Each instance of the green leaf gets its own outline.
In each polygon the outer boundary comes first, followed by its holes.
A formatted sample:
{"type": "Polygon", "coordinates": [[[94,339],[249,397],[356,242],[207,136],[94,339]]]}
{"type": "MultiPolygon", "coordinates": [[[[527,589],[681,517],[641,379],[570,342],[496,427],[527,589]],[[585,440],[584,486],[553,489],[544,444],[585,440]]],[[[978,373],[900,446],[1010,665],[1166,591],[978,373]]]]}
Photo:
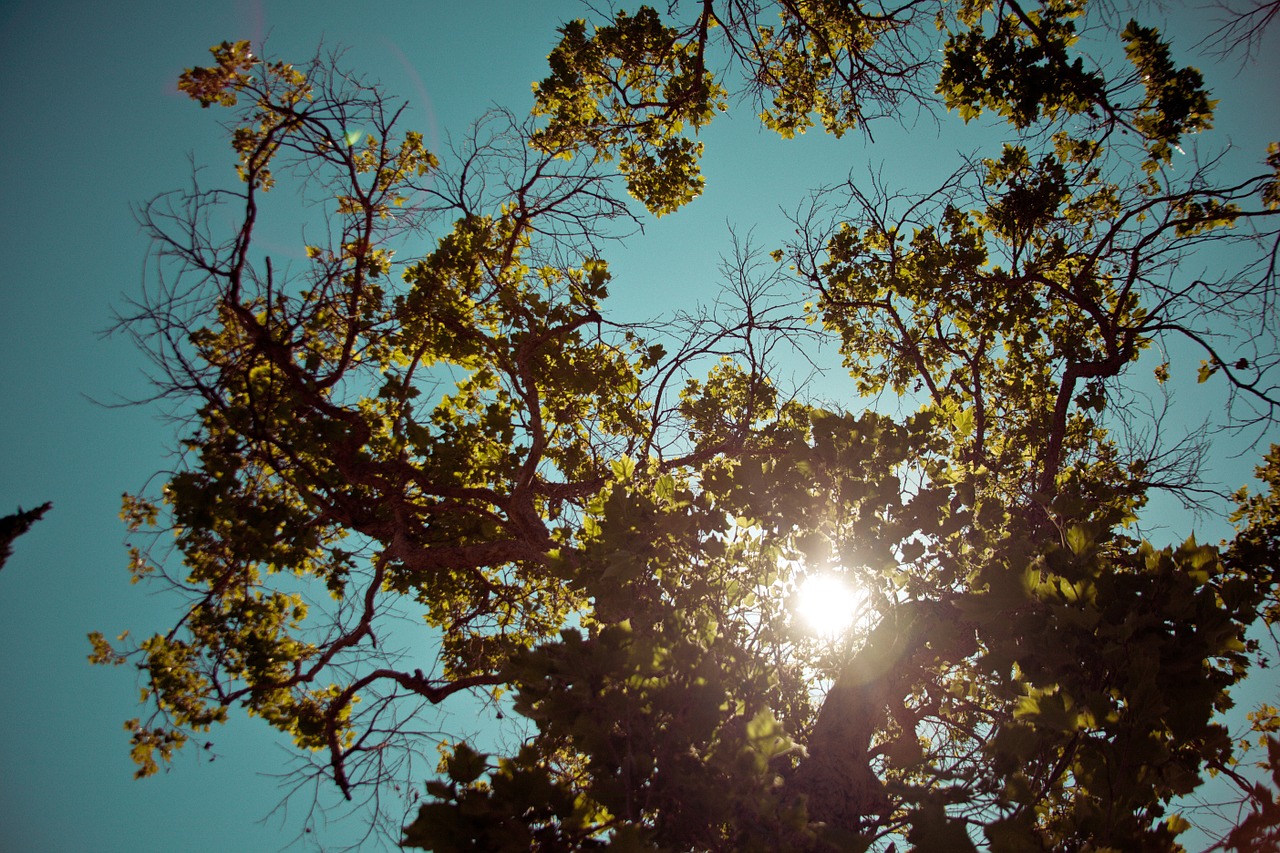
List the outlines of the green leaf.
{"type": "Polygon", "coordinates": [[[1078,556],[1086,553],[1095,544],[1095,534],[1088,528],[1081,525],[1073,525],[1066,531],[1066,542],[1070,550],[1078,556]]]}
{"type": "Polygon", "coordinates": [[[654,490],[655,496],[661,501],[665,503],[670,503],[673,501],[675,492],[675,479],[669,474],[664,474],[655,481],[654,490]]]}
{"type": "Polygon", "coordinates": [[[636,461],[627,455],[610,462],[615,481],[622,482],[631,480],[636,469],[636,461]]]}

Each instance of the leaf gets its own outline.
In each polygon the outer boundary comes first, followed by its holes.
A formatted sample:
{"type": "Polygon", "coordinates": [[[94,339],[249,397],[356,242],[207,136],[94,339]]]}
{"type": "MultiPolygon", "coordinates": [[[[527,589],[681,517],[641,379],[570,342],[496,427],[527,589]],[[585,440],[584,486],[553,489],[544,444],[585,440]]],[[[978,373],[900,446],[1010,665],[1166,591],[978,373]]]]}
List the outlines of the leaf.
{"type": "Polygon", "coordinates": [[[966,824],[963,820],[950,818],[940,804],[931,800],[922,808],[912,812],[910,816],[908,839],[920,853],[942,853],[947,850],[956,853],[976,853],[976,848],[965,829],[966,824]]]}
{"type": "Polygon", "coordinates": [[[655,496],[664,503],[670,503],[673,501],[675,492],[675,479],[669,474],[664,474],[655,481],[654,490],[655,496]]]}
{"type": "Polygon", "coordinates": [[[1095,534],[1088,528],[1082,525],[1073,525],[1067,529],[1066,540],[1069,549],[1078,556],[1086,554],[1095,543],[1095,534]]]}
{"type": "Polygon", "coordinates": [[[455,791],[453,787],[438,780],[429,780],[426,784],[426,790],[429,795],[442,799],[452,799],[455,795],[455,791]]]}
{"type": "Polygon", "coordinates": [[[446,763],[448,776],[452,780],[460,784],[467,785],[475,781],[486,771],[488,755],[474,751],[465,741],[461,741],[454,745],[452,754],[448,758],[446,763]]]}
{"type": "Polygon", "coordinates": [[[636,461],[627,455],[610,462],[615,481],[622,482],[631,480],[636,469],[636,461]]]}

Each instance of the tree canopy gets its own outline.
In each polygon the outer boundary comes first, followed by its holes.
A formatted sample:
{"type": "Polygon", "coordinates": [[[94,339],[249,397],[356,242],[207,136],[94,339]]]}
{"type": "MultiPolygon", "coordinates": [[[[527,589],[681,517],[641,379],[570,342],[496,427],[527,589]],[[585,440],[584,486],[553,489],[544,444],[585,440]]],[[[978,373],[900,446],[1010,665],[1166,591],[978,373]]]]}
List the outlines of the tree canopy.
{"type": "Polygon", "coordinates": [[[1084,3],[703,0],[566,23],[529,117],[493,111],[446,153],[399,126],[403,105],[324,55],[299,65],[257,56],[247,42],[224,42],[179,81],[190,98],[225,111],[240,182],[163,195],[139,211],[155,242],[155,273],[121,325],[155,358],[157,389],[184,418],[180,461],[155,495],[125,495],[132,579],[167,582],[187,603],[172,630],[132,644],[93,635],[93,662],[137,665],[149,714],[127,723],[140,777],[241,710],[292,736],[310,771],[390,820],[406,846],[437,850],[1174,850],[1199,817],[1184,805],[1212,776],[1229,781],[1241,816],[1222,848],[1254,850],[1277,839],[1280,783],[1280,712],[1260,707],[1244,739],[1223,724],[1236,686],[1262,662],[1261,634],[1279,615],[1280,448],[1258,467],[1264,491],[1238,491],[1233,540],[1160,547],[1142,539],[1140,519],[1156,491],[1197,501],[1205,442],[1169,440],[1158,398],[1138,389],[1139,363],[1158,389],[1171,380],[1166,346],[1192,347],[1203,358],[1196,379],[1229,389],[1225,425],[1266,432],[1278,413],[1276,296],[1280,147],[1257,153],[1251,174],[1225,169],[1206,147],[1216,101],[1156,29],[1084,3]],[[652,215],[675,215],[702,190],[698,131],[728,109],[748,109],[777,134],[873,132],[877,122],[954,113],[966,122],[995,117],[1004,142],[922,194],[855,177],[816,191],[768,251],[739,240],[725,260],[729,310],[637,327],[610,317],[608,252],[652,215]],[[289,186],[311,205],[305,265],[278,267],[258,244],[270,194],[289,186]],[[829,340],[859,395],[835,404],[786,383],[776,365],[784,349],[817,359],[829,340]],[[817,635],[795,614],[806,578],[833,575],[854,590],[850,628],[817,635]],[[485,745],[436,728],[434,706],[459,705],[508,734],[485,745]]]}

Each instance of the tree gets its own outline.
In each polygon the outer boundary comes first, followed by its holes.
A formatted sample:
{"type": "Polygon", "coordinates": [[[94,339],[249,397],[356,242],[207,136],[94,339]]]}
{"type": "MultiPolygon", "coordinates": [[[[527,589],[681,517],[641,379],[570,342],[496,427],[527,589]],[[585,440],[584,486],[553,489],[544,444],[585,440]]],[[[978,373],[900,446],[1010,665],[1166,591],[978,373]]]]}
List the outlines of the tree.
{"type": "Polygon", "coordinates": [[[27,532],[34,523],[42,518],[52,505],[49,501],[34,509],[23,511],[20,506],[15,513],[0,518],[0,569],[12,554],[12,544],[18,537],[27,532]]]}
{"type": "MultiPolygon", "coordinates": [[[[180,87],[199,102],[230,108],[240,186],[166,195],[140,212],[157,245],[157,276],[124,325],[155,358],[159,391],[189,409],[183,461],[156,497],[126,495],[123,515],[132,532],[160,537],[131,551],[133,580],[162,576],[189,598],[174,630],[121,650],[94,634],[96,663],[138,662],[152,717],[129,721],[140,776],[240,706],[286,733],[346,797],[382,798],[431,778],[404,831],[404,845],[432,849],[830,849],[1173,850],[1194,816],[1179,805],[1214,773],[1233,780],[1250,815],[1224,843],[1241,849],[1275,831],[1273,794],[1241,768],[1243,749],[1221,719],[1261,651],[1249,629],[1277,618],[1280,449],[1259,470],[1270,493],[1237,493],[1239,536],[1223,545],[1152,546],[1134,526],[1154,489],[1198,499],[1197,445],[1169,444],[1133,382],[1135,364],[1173,339],[1202,350],[1198,380],[1228,387],[1232,424],[1265,428],[1277,415],[1275,273],[1280,147],[1252,174],[1221,179],[1214,157],[1174,155],[1211,124],[1213,104],[1196,70],[1177,66],[1159,33],[1131,21],[1116,33],[1130,70],[1114,73],[1079,50],[1094,26],[1079,5],[707,2],[680,21],[646,7],[595,26],[566,24],[530,121],[491,114],[443,161],[398,127],[398,104],[323,56],[300,68],[255,57],[244,41],[214,47],[214,65],[187,70],[180,87]],[[673,213],[700,190],[695,132],[730,102],[717,66],[785,137],[818,123],[837,135],[909,103],[946,109],[1004,120],[1010,141],[920,197],[851,178],[795,213],[795,238],[766,255],[742,240],[725,265],[734,309],[640,329],[608,318],[606,251],[644,216],[617,193],[612,166],[652,214],[673,213]],[[325,205],[302,270],[278,270],[254,241],[277,178],[325,205]],[[772,371],[778,350],[831,338],[863,396],[844,410],[812,403],[772,371]],[[802,579],[830,570],[863,591],[858,626],[835,641],[809,635],[791,614],[802,579]],[[505,752],[432,730],[430,707],[470,698],[524,725],[522,744],[505,752]],[[1196,257],[1225,245],[1236,265],[1205,281],[1196,257]]],[[[1253,720],[1275,770],[1277,711],[1262,708],[1253,720]]]]}
{"type": "Polygon", "coordinates": [[[1225,3],[1219,3],[1214,6],[1220,14],[1216,27],[1204,41],[1223,57],[1238,51],[1250,55],[1260,52],[1267,31],[1280,14],[1280,3],[1275,0],[1254,0],[1243,6],[1235,6],[1225,3]]]}

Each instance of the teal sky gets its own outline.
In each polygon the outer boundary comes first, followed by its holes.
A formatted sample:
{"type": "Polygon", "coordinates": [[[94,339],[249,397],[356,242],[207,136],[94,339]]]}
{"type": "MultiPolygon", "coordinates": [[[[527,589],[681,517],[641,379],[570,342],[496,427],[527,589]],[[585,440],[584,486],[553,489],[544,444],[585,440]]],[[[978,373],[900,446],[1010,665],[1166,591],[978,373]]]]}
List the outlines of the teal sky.
{"type": "MultiPolygon", "coordinates": [[[[0,222],[0,515],[53,500],[54,510],[25,537],[0,575],[0,852],[277,850],[298,838],[309,799],[303,794],[285,814],[267,815],[282,797],[272,774],[283,770],[289,751],[261,722],[238,717],[214,734],[215,750],[187,749],[167,773],[135,783],[122,722],[141,713],[131,671],[88,666],[87,632],[148,634],[172,624],[174,602],[128,584],[119,511],[120,493],[145,489],[152,474],[173,464],[174,429],[154,406],[110,407],[99,404],[146,397],[145,362],[125,336],[104,337],[114,314],[140,287],[148,244],[130,207],[187,182],[191,156],[221,182],[229,159],[215,110],[201,110],[174,88],[182,68],[206,62],[208,46],[226,40],[266,38],[270,55],[305,62],[320,43],[348,48],[345,61],[412,103],[404,127],[421,129],[434,150],[494,103],[524,114],[531,102],[529,83],[542,76],[558,23],[580,12],[575,0],[443,0],[353,2],[132,0],[124,3],[0,0],[0,91],[4,92],[0,222]]],[[[727,249],[729,223],[771,248],[790,232],[778,210],[796,206],[810,186],[884,163],[889,184],[927,179],[951,168],[954,149],[973,150],[980,136],[941,138],[927,121],[908,133],[878,126],[874,147],[861,138],[809,138],[787,143],[760,133],[746,112],[717,121],[706,135],[708,192],[683,213],[649,224],[644,239],[613,256],[615,308],[632,320],[714,299],[719,255],[727,249]]],[[[1236,64],[1208,71],[1221,105],[1217,127],[1255,162],[1268,138],[1279,138],[1280,39],[1270,34],[1271,56],[1236,77],[1236,64]]],[[[364,827],[344,825],[336,812],[309,837],[328,850],[359,841],[364,827]]],[[[1256,456],[1233,457],[1225,444],[1215,467],[1221,479],[1236,484],[1246,479],[1256,456]]],[[[1192,384],[1184,401],[1193,419],[1222,401],[1192,384]]],[[[1171,511],[1152,520],[1183,539],[1190,522],[1171,511]]],[[[1227,528],[1206,519],[1200,539],[1216,541],[1227,528]]],[[[1276,701],[1274,683],[1255,688],[1276,701]]],[[[824,392],[839,399],[839,383],[824,392]]]]}

